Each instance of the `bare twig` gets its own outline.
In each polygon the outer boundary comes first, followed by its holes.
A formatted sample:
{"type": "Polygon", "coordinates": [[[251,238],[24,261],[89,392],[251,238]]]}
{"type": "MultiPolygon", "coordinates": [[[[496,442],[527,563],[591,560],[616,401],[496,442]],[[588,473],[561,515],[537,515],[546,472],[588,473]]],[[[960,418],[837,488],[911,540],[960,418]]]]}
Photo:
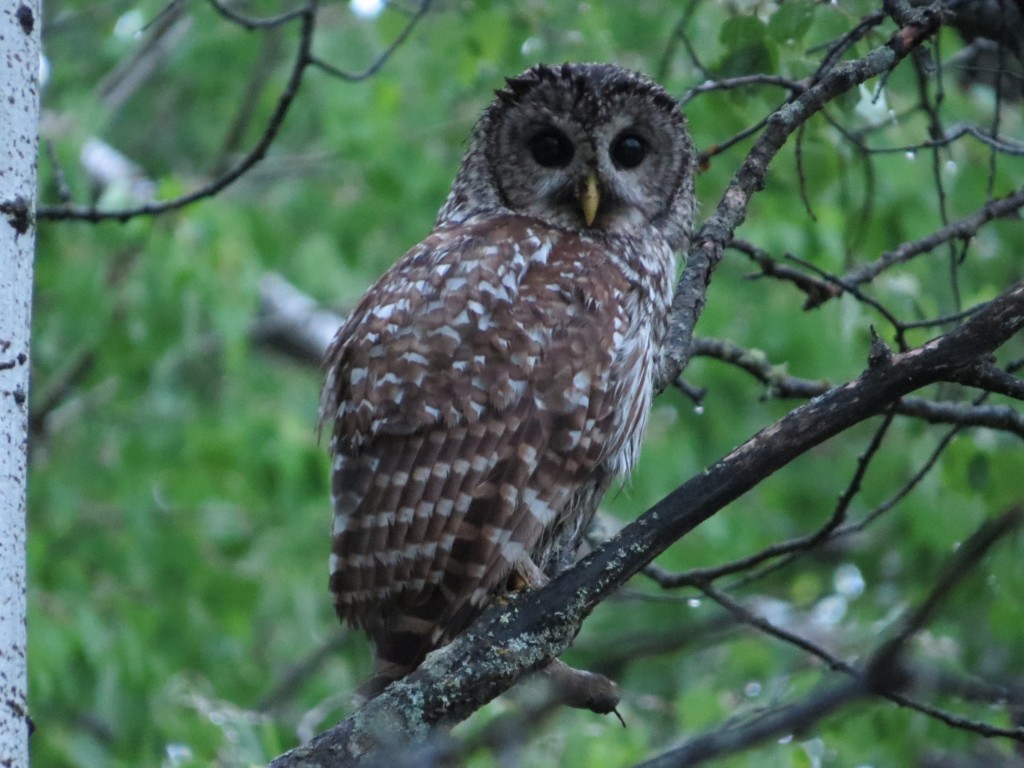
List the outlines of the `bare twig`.
{"type": "Polygon", "coordinates": [[[260,137],[252,148],[225,172],[191,192],[169,200],[150,202],[133,207],[113,210],[104,210],[82,205],[64,204],[56,206],[40,205],[37,209],[37,217],[48,220],[75,220],[93,222],[112,220],[125,221],[135,217],[157,215],[177,210],[218,193],[235,182],[264,158],[278,135],[286,117],[295,101],[304,75],[309,66],[314,66],[332,75],[351,81],[364,80],[378,72],[405,41],[428,10],[432,0],[421,0],[419,7],[399,34],[383,52],[362,72],[354,74],[344,72],[314,55],[312,49],[319,0],[308,0],[300,7],[268,19],[254,19],[243,16],[228,8],[222,0],[210,0],[214,7],[233,22],[250,29],[263,28],[277,29],[286,23],[297,21],[300,26],[299,41],[288,79],[268,120],[260,137]]]}
{"type": "Polygon", "coordinates": [[[41,219],[56,220],[77,220],[93,222],[109,220],[126,221],[134,217],[159,214],[177,210],[197,201],[214,195],[235,182],[264,157],[277,135],[297,95],[309,58],[313,38],[318,0],[308,0],[298,16],[301,25],[300,40],[288,80],[260,138],[252,149],[223,174],[197,189],[173,199],[148,203],[134,207],[116,210],[101,210],[80,205],[38,206],[37,213],[41,219]]]}
{"type": "Polygon", "coordinates": [[[790,91],[795,94],[799,94],[806,90],[806,83],[777,75],[759,73],[755,74],[706,81],[687,90],[680,99],[680,104],[684,106],[699,95],[711,92],[761,85],[771,85],[780,87],[790,91]]]}
{"type": "Polygon", "coordinates": [[[659,391],[677,378],[686,365],[690,341],[696,322],[702,311],[711,277],[735,231],[745,218],[750,197],[764,186],[768,166],[790,135],[832,99],[862,82],[890,70],[912,50],[938,30],[941,16],[937,10],[922,10],[914,15],[913,20],[897,31],[887,42],[860,59],[839,64],[832,68],[814,85],[772,114],[766,128],[748,153],[743,164],[734,176],[716,209],[697,233],[674,298],[673,317],[663,355],[658,385],[659,391]]]}
{"type": "Polygon", "coordinates": [[[749,556],[720,566],[690,570],[676,574],[668,573],[651,563],[643,572],[664,588],[675,588],[685,586],[698,586],[709,583],[724,576],[749,570],[762,563],[782,556],[811,550],[829,539],[836,530],[845,522],[850,503],[859,491],[868,467],[880,448],[893,419],[893,410],[889,409],[868,446],[858,459],[857,466],[851,479],[826,522],[809,534],[769,546],[749,556]]]}
{"type": "Polygon", "coordinates": [[[358,82],[368,79],[378,72],[391,57],[394,53],[407,39],[417,25],[429,10],[433,0],[420,0],[420,4],[417,10],[409,19],[404,27],[385,50],[368,66],[360,72],[349,72],[341,69],[315,56],[310,56],[309,63],[315,66],[330,75],[348,82],[358,82]]]}
{"type": "Polygon", "coordinates": [[[701,72],[705,71],[703,66],[699,62],[685,33],[686,27],[698,4],[699,0],[690,0],[678,22],[674,26],[670,34],[669,39],[662,53],[658,66],[655,71],[658,81],[664,80],[668,72],[670,63],[674,54],[677,43],[682,41],[690,54],[692,63],[697,71],[701,72]]]}
{"type": "Polygon", "coordinates": [[[914,700],[900,692],[914,681],[913,667],[902,660],[908,641],[924,628],[955,586],[975,570],[982,557],[996,542],[1021,525],[1022,509],[1012,508],[1001,516],[985,524],[957,551],[924,601],[906,615],[895,633],[875,649],[864,666],[859,669],[803,637],[773,624],[744,606],[726,593],[706,583],[697,585],[710,598],[721,605],[739,620],[771,636],[802,649],[821,659],[832,669],[849,675],[852,679],[844,683],[822,687],[797,703],[756,714],[742,722],[716,728],[641,764],[638,768],[663,768],[698,765],[713,757],[732,753],[775,736],[801,732],[856,698],[877,695],[974,733],[1005,736],[1024,742],[1024,728],[1007,729],[963,718],[914,700]]]}
{"type": "MultiPolygon", "coordinates": [[[[916,241],[905,243],[894,250],[886,253],[875,261],[861,266],[849,272],[838,281],[840,285],[854,286],[869,282],[890,267],[906,262],[917,256],[930,251],[938,246],[953,240],[966,240],[974,236],[981,227],[992,220],[1021,210],[1024,205],[1024,187],[1006,196],[986,203],[979,211],[946,225],[927,236],[916,241]]],[[[832,297],[825,295],[825,300],[832,297]]]]}
{"type": "Polygon", "coordinates": [[[747,255],[760,267],[761,272],[749,276],[753,278],[770,277],[790,282],[806,295],[804,310],[816,306],[842,293],[842,289],[833,283],[821,279],[788,265],[782,264],[763,249],[751,243],[737,238],[730,243],[729,247],[747,255]]]}
{"type": "Polygon", "coordinates": [[[227,19],[249,30],[266,29],[281,26],[304,15],[307,9],[306,7],[299,7],[270,17],[260,18],[253,18],[237,12],[226,3],[221,0],[208,0],[218,13],[227,19]]]}
{"type": "Polygon", "coordinates": [[[655,757],[637,764],[636,768],[676,768],[698,765],[714,758],[734,753],[770,738],[800,732],[846,705],[851,701],[867,695],[867,685],[863,679],[856,678],[840,684],[821,688],[813,692],[797,703],[757,713],[746,718],[719,726],[655,757]]]}
{"type": "MultiPolygon", "coordinates": [[[[834,42],[827,46],[826,53],[812,79],[813,83],[818,81],[833,68],[838,61],[858,42],[863,39],[875,28],[882,24],[885,20],[886,16],[883,11],[878,10],[867,14],[860,22],[834,42]]],[[[813,53],[821,48],[812,48],[808,53],[813,53]]]]}
{"type": "Polygon", "coordinates": [[[970,124],[957,124],[946,129],[940,137],[908,145],[879,147],[871,147],[861,144],[863,150],[872,154],[911,153],[926,149],[950,146],[965,136],[969,136],[987,146],[995,152],[1012,156],[1024,156],[1024,143],[991,132],[970,124]]]}

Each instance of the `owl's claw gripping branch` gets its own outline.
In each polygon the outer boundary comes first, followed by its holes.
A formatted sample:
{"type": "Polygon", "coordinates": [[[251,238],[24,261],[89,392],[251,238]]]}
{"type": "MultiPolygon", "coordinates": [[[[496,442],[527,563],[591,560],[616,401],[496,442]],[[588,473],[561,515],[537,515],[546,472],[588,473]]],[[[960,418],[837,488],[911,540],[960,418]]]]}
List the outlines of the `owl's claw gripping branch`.
{"type": "Polygon", "coordinates": [[[599,674],[574,668],[557,659],[536,674],[546,678],[550,686],[550,695],[560,703],[570,707],[589,710],[598,714],[615,713],[621,722],[622,719],[616,708],[621,699],[620,688],[615,682],[599,674]]]}

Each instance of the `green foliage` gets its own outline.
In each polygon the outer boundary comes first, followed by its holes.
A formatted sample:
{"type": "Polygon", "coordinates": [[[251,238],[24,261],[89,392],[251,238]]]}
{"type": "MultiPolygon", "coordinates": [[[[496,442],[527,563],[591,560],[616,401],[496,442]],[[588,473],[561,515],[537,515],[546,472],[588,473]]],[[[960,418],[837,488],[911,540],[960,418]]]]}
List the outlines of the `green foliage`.
{"type": "MultiPolygon", "coordinates": [[[[273,270],[341,312],[432,225],[476,117],[502,79],[537,61],[610,60],[656,73],[676,95],[705,80],[761,72],[802,79],[815,71],[822,46],[848,31],[871,3],[702,3],[684,27],[705,70],[701,73],[670,36],[686,5],[667,1],[571,3],[452,2],[428,16],[379,74],[357,84],[307,70],[299,98],[265,160],[223,194],[172,214],[120,224],[42,223],[39,235],[34,343],[32,471],[30,485],[30,688],[35,766],[258,765],[347,713],[347,695],[369,671],[365,642],[337,627],[326,588],[329,508],[326,458],[314,430],[320,374],[251,342],[260,277],[273,270]],[[314,656],[315,671],[282,686],[292,670],[314,656]]],[[[48,3],[44,34],[51,75],[43,93],[44,132],[76,201],[92,193],[76,159],[84,140],[96,135],[133,159],[166,198],[195,187],[205,173],[228,166],[257,139],[287,77],[296,41],[293,25],[268,36],[229,24],[208,3],[178,4],[183,34],[120,104],[109,100],[111,74],[146,47],[142,25],[164,23],[166,2],[48,3]]],[[[735,623],[705,597],[661,590],[640,578],[592,616],[567,660],[615,675],[627,692],[622,709],[628,729],[588,713],[558,712],[522,746],[521,765],[626,766],[679,739],[796,699],[836,676],[802,652],[735,623]]],[[[908,606],[923,598],[951,551],[984,520],[1020,498],[1021,441],[994,430],[961,431],[925,480],[874,525],[739,590],[773,619],[808,633],[843,657],[866,654],[908,606]],[[845,592],[839,581],[852,570],[864,579],[864,592],[845,592]]],[[[939,153],[875,155],[867,166],[831,122],[818,118],[779,154],[738,235],[778,257],[787,252],[837,275],[943,225],[933,176],[941,177],[950,219],[976,211],[987,197],[989,149],[962,141],[939,153]]],[[[892,343],[885,319],[848,296],[806,313],[792,285],[745,278],[757,268],[738,252],[730,252],[715,278],[698,334],[732,340],[791,375],[841,384],[864,368],[872,326],[892,343]]],[[[697,359],[685,376],[708,391],[700,412],[677,391],[661,397],[637,475],[605,504],[625,522],[789,409],[745,374],[712,359],[697,359]]],[[[878,423],[850,430],[791,465],[669,549],[658,563],[674,570],[724,563],[812,530],[828,518],[878,423]]],[[[1024,585],[1018,538],[994,553],[946,604],[913,649],[927,663],[1006,681],[1024,665],[1018,602],[1024,585]]],[[[919,714],[870,700],[819,723],[809,732],[721,761],[726,766],[909,765],[932,749],[965,750],[971,738],[919,714]]],[[[867,291],[904,319],[932,317],[983,301],[1021,277],[1019,220],[988,226],[963,255],[940,249],[878,280],[867,291]]],[[[904,66],[887,79],[881,96],[898,118],[868,132],[877,82],[830,105],[829,117],[875,146],[903,146],[928,136],[913,72],[904,66]]],[[[848,513],[857,520],[888,499],[926,462],[947,428],[898,418],[848,513]]],[[[356,18],[344,3],[323,3],[316,55],[357,72],[401,30],[406,16],[391,9],[375,20],[356,18]]],[[[709,149],[762,118],[786,93],[762,86],[706,94],[687,107],[698,148],[709,149]]],[[[750,139],[713,158],[697,182],[704,212],[712,212],[750,139]]],[[[943,107],[960,116],[991,113],[991,90],[961,87],[947,74],[943,107]]],[[[994,196],[1021,187],[1024,160],[1001,158],[991,182],[994,196]]],[[[935,692],[936,704],[1008,726],[1003,711],[935,692]]],[[[471,733],[518,707],[515,693],[494,702],[456,732],[471,733]]],[[[57,165],[40,160],[42,198],[57,199],[57,165]]],[[[1020,106],[1003,105],[1007,135],[1022,135],[1020,106]]],[[[282,10],[268,1],[231,4],[255,16],[282,10]]],[[[853,47],[855,56],[882,42],[891,25],[853,47]]],[[[932,326],[909,334],[914,345],[939,332],[932,326]]],[[[506,765],[482,750],[471,765],[506,765]]],[[[947,388],[939,396],[964,401],[970,394],[947,388]]]]}

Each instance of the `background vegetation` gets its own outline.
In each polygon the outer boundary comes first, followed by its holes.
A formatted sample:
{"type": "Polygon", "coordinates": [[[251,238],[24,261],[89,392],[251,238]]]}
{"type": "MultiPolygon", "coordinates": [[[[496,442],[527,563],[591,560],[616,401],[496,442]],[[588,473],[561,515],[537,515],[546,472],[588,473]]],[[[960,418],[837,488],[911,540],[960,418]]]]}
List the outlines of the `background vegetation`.
{"type": "MultiPolygon", "coordinates": [[[[30,509],[30,689],[34,766],[231,766],[263,763],[350,712],[349,694],[370,669],[366,640],[337,626],[326,589],[329,512],[326,457],[314,434],[320,374],[316,367],[254,337],[264,276],[275,272],[341,314],[385,268],[428,231],[460,159],[469,130],[502,78],[538,61],[607,60],[650,72],[686,104],[697,147],[708,153],[697,187],[704,209],[712,210],[751,141],[727,142],[771,112],[788,94],[772,83],[694,94],[703,81],[764,72],[796,82],[817,70],[826,48],[876,8],[874,2],[566,2],[437,2],[377,72],[349,79],[312,66],[265,159],[218,195],[161,215],[95,223],[59,219],[40,225],[36,273],[30,509]]],[[[982,523],[1021,498],[1022,433],[895,418],[860,480],[857,465],[882,422],[864,423],[803,457],[672,547],[657,563],[669,572],[724,563],[812,531],[834,514],[837,496],[849,489],[848,521],[868,523],[756,578],[718,582],[747,609],[851,662],[862,658],[909,607],[923,600],[952,553],[982,523]]],[[[115,209],[192,190],[229,168],[258,141],[289,77],[300,35],[295,23],[248,31],[205,2],[64,0],[45,4],[41,200],[115,209]],[[131,159],[135,169],[104,177],[95,140],[131,159]]],[[[1024,112],[1011,93],[1016,74],[994,88],[955,68],[965,39],[949,27],[916,59],[834,103],[779,154],[737,237],[817,281],[842,274],[1024,186],[1024,112]],[[932,149],[920,145],[967,119],[1006,139],[1005,152],[967,136],[932,149]],[[861,145],[899,151],[866,155],[861,145]]],[[[611,519],[629,520],[787,410],[786,376],[841,384],[865,368],[873,325],[890,344],[919,345],[945,326],[902,324],[958,314],[1021,280],[1024,231],[1014,215],[883,274],[863,290],[877,307],[848,292],[809,311],[791,282],[747,278],[761,270],[746,252],[731,249],[716,275],[697,334],[737,343],[775,376],[768,385],[712,356],[698,357],[684,374],[688,385],[707,389],[698,403],[677,389],[658,399],[639,471],[604,502],[611,519]]],[[[687,735],[739,723],[793,703],[834,674],[818,657],[742,623],[697,590],[668,590],[641,576],[591,616],[567,661],[612,675],[623,685],[626,728],[588,712],[556,711],[530,724],[529,737],[472,752],[470,765],[627,766],[687,735]]],[[[1024,569],[1019,533],[1003,541],[964,581],[912,643],[916,696],[953,715],[1008,728],[1021,725],[1024,569]]],[[[720,763],[731,766],[1021,765],[1020,746],[874,699],[720,763]]],[[[372,65],[409,23],[412,1],[367,16],[343,1],[322,4],[314,46],[318,58],[352,74],[372,65]]],[[[491,704],[455,732],[466,739],[524,703],[515,691],[491,704]]],[[[892,33],[891,23],[869,32],[847,52],[860,56],[892,33]]],[[[288,9],[268,0],[229,5],[254,18],[288,9]]],[[[948,385],[929,396],[967,404],[977,393],[948,385]]],[[[1010,363],[1024,354],[1019,338],[999,359],[1010,363]]]]}

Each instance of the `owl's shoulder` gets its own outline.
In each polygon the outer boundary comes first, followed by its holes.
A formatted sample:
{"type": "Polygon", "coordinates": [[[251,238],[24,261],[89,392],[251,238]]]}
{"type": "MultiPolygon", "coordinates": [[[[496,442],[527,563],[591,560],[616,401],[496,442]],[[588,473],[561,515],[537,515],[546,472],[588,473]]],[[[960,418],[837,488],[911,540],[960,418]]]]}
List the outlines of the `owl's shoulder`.
{"type": "Polygon", "coordinates": [[[628,302],[619,294],[634,290],[629,278],[609,262],[599,240],[575,233],[553,230],[532,219],[509,216],[438,227],[379,280],[342,328],[329,354],[322,414],[353,422],[342,430],[364,434],[384,412],[407,419],[412,402],[423,402],[431,419],[454,422],[482,416],[484,412],[503,412],[528,393],[542,402],[565,397],[605,379],[615,360],[614,348],[626,330],[628,302]]]}
{"type": "Polygon", "coordinates": [[[363,297],[340,332],[334,346],[335,357],[346,346],[359,343],[380,344],[397,335],[419,335],[434,327],[457,325],[468,331],[486,331],[493,322],[527,321],[529,314],[509,312],[510,307],[545,309],[557,315],[579,303],[593,308],[613,307],[619,295],[635,287],[631,271],[621,269],[619,256],[609,252],[606,243],[583,234],[553,229],[528,216],[475,216],[466,221],[438,226],[381,277],[363,297]]]}

